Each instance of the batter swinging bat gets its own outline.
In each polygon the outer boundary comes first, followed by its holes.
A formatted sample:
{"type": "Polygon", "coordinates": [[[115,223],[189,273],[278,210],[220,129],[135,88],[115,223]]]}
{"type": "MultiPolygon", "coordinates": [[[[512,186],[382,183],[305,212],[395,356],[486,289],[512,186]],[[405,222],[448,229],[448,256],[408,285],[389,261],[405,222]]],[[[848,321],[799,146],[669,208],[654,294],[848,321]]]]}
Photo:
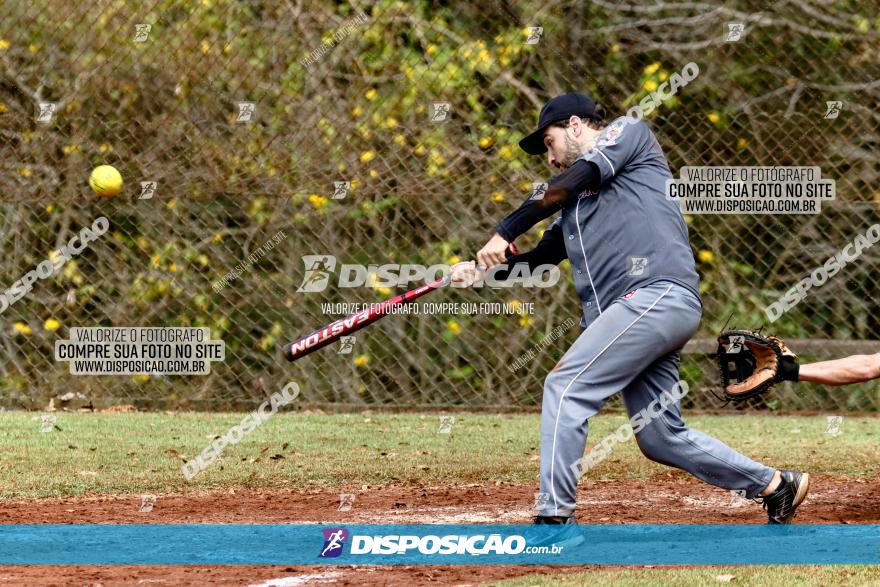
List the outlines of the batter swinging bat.
{"type": "MultiPolygon", "coordinates": [[[[294,361],[312,352],[331,344],[339,339],[365,327],[379,320],[389,313],[397,305],[410,303],[418,298],[446,285],[451,282],[451,273],[445,277],[419,287],[377,304],[372,304],[365,309],[335,321],[324,327],[294,341],[285,346],[284,352],[285,358],[289,361],[294,361]]],[[[510,243],[507,257],[518,254],[518,250],[514,244],[510,243]]]]}

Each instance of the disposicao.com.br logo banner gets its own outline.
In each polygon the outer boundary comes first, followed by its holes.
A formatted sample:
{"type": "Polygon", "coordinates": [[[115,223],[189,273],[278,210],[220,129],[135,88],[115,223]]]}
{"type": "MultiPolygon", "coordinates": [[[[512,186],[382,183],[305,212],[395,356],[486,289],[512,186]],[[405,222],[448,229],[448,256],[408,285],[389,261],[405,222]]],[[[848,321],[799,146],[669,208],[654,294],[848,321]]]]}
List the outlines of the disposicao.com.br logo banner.
{"type": "Polygon", "coordinates": [[[467,528],[466,533],[426,533],[419,527],[420,532],[376,534],[350,534],[346,528],[326,528],[322,530],[324,542],[318,558],[337,558],[344,552],[346,543],[349,542],[348,554],[353,556],[362,555],[413,555],[462,555],[477,556],[496,555],[500,556],[525,555],[559,555],[567,545],[572,546],[584,541],[577,528],[560,528],[550,529],[543,527],[524,526],[519,534],[485,533],[478,526],[467,528]]]}
{"type": "Polygon", "coordinates": [[[555,526],[463,524],[366,525],[264,524],[4,524],[0,537],[0,565],[22,564],[61,565],[289,565],[368,564],[372,565],[501,564],[607,565],[830,564],[880,564],[880,526],[871,524],[831,524],[774,526],[750,524],[703,525],[658,524],[654,525],[623,524],[555,526]]]}

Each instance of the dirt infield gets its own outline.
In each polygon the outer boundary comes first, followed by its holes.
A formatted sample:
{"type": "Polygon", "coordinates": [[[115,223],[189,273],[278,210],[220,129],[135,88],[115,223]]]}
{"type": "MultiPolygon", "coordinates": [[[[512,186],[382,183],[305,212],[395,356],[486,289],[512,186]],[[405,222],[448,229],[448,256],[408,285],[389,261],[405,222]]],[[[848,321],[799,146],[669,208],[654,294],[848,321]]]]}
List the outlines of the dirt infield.
{"type": "MultiPolygon", "coordinates": [[[[411,485],[353,486],[338,488],[309,488],[298,490],[236,490],[159,495],[151,512],[140,512],[141,495],[88,496],[76,498],[0,502],[0,523],[406,523],[527,523],[531,516],[535,485],[493,484],[472,484],[456,487],[423,487],[411,485]],[[340,492],[357,495],[350,511],[338,511],[340,492]]],[[[0,566],[0,584],[113,586],[118,585],[313,585],[476,585],[494,580],[528,574],[564,571],[567,567],[479,566],[361,567],[341,566],[197,566],[40,566],[22,567],[0,566]]],[[[579,498],[580,523],[764,523],[766,519],[760,505],[736,497],[674,471],[646,480],[583,482],[579,498]]],[[[798,523],[880,523],[880,479],[842,479],[814,476],[811,492],[796,518],[798,523]]]]}

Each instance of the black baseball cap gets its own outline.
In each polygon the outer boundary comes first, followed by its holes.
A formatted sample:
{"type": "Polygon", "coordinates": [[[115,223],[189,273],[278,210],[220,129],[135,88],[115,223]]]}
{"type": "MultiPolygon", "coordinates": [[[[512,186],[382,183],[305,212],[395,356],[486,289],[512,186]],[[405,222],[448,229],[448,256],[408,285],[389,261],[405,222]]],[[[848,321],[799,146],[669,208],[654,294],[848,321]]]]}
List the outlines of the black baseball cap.
{"type": "Polygon", "coordinates": [[[543,131],[553,123],[566,120],[573,116],[590,119],[598,121],[604,119],[604,110],[592,99],[581,93],[568,93],[553,98],[546,103],[540,111],[538,129],[521,140],[518,145],[527,153],[535,155],[547,152],[543,139],[543,131]]]}

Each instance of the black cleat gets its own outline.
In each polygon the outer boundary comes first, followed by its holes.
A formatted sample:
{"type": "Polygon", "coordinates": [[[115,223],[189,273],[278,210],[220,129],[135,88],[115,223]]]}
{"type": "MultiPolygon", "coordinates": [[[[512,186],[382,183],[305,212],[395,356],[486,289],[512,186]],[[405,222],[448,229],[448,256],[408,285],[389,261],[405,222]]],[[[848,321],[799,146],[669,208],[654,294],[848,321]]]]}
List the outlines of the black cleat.
{"type": "Polygon", "coordinates": [[[768,512],[768,524],[788,524],[794,518],[796,509],[804,500],[808,492],[810,483],[809,474],[795,471],[781,470],[782,480],[778,488],[770,495],[763,497],[763,506],[768,512]]]}

